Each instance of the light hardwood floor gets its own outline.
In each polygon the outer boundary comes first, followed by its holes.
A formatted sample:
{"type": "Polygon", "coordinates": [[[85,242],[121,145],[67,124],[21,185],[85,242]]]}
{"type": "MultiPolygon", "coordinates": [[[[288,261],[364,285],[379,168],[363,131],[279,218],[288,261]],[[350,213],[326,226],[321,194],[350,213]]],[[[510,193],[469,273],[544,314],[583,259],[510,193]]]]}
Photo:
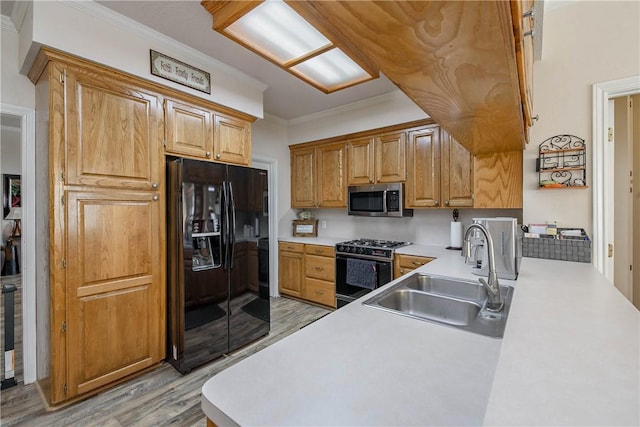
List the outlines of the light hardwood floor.
{"type": "Polygon", "coordinates": [[[160,426],[166,425],[189,426],[205,426],[205,418],[200,406],[201,387],[210,377],[254,353],[270,345],[330,312],[329,310],[283,297],[271,299],[271,330],[269,335],[225,357],[221,358],[193,371],[185,376],[180,375],[172,366],[164,362],[156,369],[86,400],[53,412],[46,412],[34,384],[20,385],[1,392],[0,425],[5,426],[160,426]]]}

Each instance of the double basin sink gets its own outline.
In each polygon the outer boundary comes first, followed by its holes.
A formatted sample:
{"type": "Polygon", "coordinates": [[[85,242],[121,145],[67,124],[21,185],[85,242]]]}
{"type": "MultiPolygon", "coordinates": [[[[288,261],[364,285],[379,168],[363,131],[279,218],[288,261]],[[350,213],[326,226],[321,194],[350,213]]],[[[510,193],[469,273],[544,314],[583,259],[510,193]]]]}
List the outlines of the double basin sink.
{"type": "Polygon", "coordinates": [[[417,319],[457,328],[471,332],[497,338],[503,337],[513,293],[513,287],[500,285],[500,290],[504,303],[503,309],[499,312],[491,312],[486,309],[487,295],[486,289],[477,281],[466,280],[428,274],[414,273],[362,303],[366,306],[417,319]]]}

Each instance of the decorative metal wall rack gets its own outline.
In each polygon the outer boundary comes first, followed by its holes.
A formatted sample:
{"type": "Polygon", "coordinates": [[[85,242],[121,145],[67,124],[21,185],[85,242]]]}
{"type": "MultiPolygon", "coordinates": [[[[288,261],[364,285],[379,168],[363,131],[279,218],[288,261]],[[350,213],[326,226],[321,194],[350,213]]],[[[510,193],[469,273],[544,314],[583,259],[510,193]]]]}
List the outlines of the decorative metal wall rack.
{"type": "Polygon", "coordinates": [[[539,146],[539,156],[537,160],[536,167],[539,177],[539,189],[578,188],[587,188],[586,183],[586,147],[584,139],[571,135],[556,135],[542,142],[539,146]]]}

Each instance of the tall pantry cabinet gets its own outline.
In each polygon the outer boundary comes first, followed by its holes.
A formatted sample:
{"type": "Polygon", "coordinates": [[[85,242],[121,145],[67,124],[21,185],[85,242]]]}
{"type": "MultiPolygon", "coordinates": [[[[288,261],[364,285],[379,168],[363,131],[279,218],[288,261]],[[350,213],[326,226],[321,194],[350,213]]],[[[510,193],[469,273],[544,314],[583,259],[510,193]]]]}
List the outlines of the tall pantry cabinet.
{"type": "MultiPolygon", "coordinates": [[[[39,336],[49,329],[49,372],[39,366],[39,379],[51,404],[55,405],[98,390],[158,363],[165,356],[165,264],[164,183],[162,147],[163,126],[161,101],[158,94],[140,87],[127,75],[44,48],[38,56],[29,76],[36,85],[38,134],[37,144],[48,144],[49,220],[49,282],[38,285],[38,314],[49,313],[48,320],[38,324],[39,336]]],[[[45,201],[38,200],[39,210],[45,201]]]]}

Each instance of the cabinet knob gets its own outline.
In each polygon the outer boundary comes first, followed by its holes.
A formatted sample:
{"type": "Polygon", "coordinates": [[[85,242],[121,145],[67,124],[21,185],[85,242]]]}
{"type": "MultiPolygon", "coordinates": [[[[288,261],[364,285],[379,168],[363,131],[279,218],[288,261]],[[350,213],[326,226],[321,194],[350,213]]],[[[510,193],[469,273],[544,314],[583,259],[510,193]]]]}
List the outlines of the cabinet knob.
{"type": "Polygon", "coordinates": [[[153,201],[155,201],[159,200],[159,196],[158,195],[154,195],[152,198],[153,201]]]}
{"type": "Polygon", "coordinates": [[[324,270],[324,268],[319,266],[317,266],[314,268],[318,271],[320,271],[324,270]]]}
{"type": "Polygon", "coordinates": [[[446,200],[445,202],[445,206],[446,204],[448,207],[449,203],[449,200],[446,200]]]}
{"type": "Polygon", "coordinates": [[[415,265],[421,266],[422,264],[423,266],[423,262],[417,261],[416,261],[411,262],[415,265]]]}
{"type": "Polygon", "coordinates": [[[155,182],[153,183],[152,184],[152,188],[157,189],[159,185],[159,184],[155,182]]]}
{"type": "Polygon", "coordinates": [[[216,153],[216,158],[219,159],[221,158],[221,154],[219,152],[217,155],[216,153]]]}
{"type": "Polygon", "coordinates": [[[208,152],[207,150],[206,155],[208,158],[211,154],[211,152],[209,151],[208,152]]]}
{"type": "Polygon", "coordinates": [[[535,31],[534,30],[530,30],[523,33],[524,38],[525,37],[529,36],[534,37],[535,33],[535,31]]]}
{"type": "Polygon", "coordinates": [[[325,292],[322,291],[320,290],[315,290],[316,294],[321,295],[325,292]]]}
{"type": "Polygon", "coordinates": [[[434,205],[437,206],[439,205],[439,201],[438,200],[434,200],[434,205]]]}
{"type": "Polygon", "coordinates": [[[534,9],[532,9],[523,13],[523,18],[532,17],[536,14],[535,13],[534,9]]]}

